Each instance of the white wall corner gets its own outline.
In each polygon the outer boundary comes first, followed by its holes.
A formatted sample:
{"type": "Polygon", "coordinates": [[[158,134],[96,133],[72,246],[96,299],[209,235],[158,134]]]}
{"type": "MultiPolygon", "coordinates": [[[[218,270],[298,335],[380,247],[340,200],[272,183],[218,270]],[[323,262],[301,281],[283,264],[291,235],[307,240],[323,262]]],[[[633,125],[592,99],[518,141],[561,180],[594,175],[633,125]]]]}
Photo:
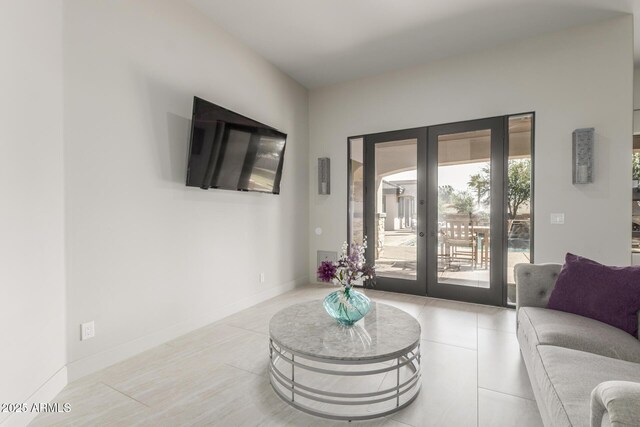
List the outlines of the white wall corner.
{"type": "Polygon", "coordinates": [[[225,306],[223,310],[216,311],[204,316],[189,319],[157,332],[139,338],[101,352],[68,363],[68,376],[70,382],[100,370],[186,334],[269,299],[308,283],[306,275],[279,285],[270,287],[258,293],[249,296],[235,303],[225,306]]]}

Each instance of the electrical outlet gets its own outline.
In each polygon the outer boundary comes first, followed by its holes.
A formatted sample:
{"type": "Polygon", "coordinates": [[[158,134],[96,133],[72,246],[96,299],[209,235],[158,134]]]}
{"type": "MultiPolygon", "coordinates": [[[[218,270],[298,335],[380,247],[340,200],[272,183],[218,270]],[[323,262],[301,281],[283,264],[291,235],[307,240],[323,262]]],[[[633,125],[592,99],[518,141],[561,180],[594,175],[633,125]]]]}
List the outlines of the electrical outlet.
{"type": "Polygon", "coordinates": [[[95,326],[94,321],[90,321],[92,322],[82,323],[81,326],[81,340],[86,340],[94,337],[95,335],[95,326]]]}
{"type": "Polygon", "coordinates": [[[328,261],[337,262],[338,258],[338,256],[337,252],[333,251],[317,251],[317,266],[319,267],[322,262],[324,261],[328,261]]]}
{"type": "Polygon", "coordinates": [[[265,273],[260,273],[259,278],[260,283],[264,283],[265,281],[265,273]]]}
{"type": "Polygon", "coordinates": [[[550,223],[555,225],[559,225],[564,224],[565,220],[565,218],[564,213],[551,213],[550,216],[550,223]]]}

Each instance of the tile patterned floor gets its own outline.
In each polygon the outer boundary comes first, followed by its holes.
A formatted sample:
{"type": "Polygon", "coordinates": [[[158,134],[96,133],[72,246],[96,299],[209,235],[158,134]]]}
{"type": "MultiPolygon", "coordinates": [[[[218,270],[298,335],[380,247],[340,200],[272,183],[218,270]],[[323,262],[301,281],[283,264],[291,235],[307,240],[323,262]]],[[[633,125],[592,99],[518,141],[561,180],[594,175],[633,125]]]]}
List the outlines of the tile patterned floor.
{"type": "MultiPolygon", "coordinates": [[[[72,412],[65,414],[42,414],[30,425],[39,426],[329,426],[348,424],[309,416],[286,405],[271,390],[267,374],[268,321],[278,310],[293,303],[323,298],[331,289],[326,286],[309,285],[279,296],[145,352],[68,385],[53,401],[72,403],[72,412]]],[[[368,290],[367,294],[374,300],[401,308],[416,317],[422,325],[423,380],[421,393],[413,404],[392,416],[372,421],[350,423],[375,426],[456,426],[510,426],[533,427],[542,425],[515,337],[515,314],[513,310],[368,290]]]]}

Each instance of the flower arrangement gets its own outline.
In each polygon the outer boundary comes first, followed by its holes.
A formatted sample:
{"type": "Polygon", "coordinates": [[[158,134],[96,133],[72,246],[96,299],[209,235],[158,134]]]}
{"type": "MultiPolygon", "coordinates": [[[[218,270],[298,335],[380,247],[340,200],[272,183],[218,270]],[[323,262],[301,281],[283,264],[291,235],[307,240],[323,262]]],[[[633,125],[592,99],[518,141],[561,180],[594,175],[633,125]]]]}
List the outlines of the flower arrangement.
{"type": "Polygon", "coordinates": [[[364,254],[367,247],[366,238],[363,244],[353,243],[350,249],[347,243],[343,243],[341,255],[336,263],[329,261],[323,261],[319,267],[317,272],[319,280],[326,282],[330,282],[347,288],[355,285],[364,286],[375,278],[375,271],[372,265],[366,263],[364,254]]]}
{"type": "Polygon", "coordinates": [[[370,302],[366,296],[352,289],[353,286],[371,286],[375,278],[375,270],[373,266],[366,263],[364,254],[367,247],[365,238],[363,244],[352,243],[351,247],[345,242],[342,247],[342,251],[337,262],[323,261],[317,271],[318,280],[325,282],[329,282],[342,287],[339,291],[335,291],[326,298],[324,303],[326,311],[342,324],[350,325],[366,315],[369,310],[370,302]]]}

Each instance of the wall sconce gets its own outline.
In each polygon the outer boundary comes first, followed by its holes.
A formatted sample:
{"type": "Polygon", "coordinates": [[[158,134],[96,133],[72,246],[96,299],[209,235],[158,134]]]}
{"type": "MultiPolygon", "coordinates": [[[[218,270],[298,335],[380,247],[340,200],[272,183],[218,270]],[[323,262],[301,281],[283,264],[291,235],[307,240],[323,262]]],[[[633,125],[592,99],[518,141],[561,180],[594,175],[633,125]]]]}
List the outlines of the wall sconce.
{"type": "Polygon", "coordinates": [[[593,166],[594,144],[594,128],[581,128],[573,131],[572,136],[573,148],[572,146],[573,169],[573,184],[585,184],[593,182],[593,166]]]}
{"type": "Polygon", "coordinates": [[[318,195],[330,195],[330,158],[318,158],[318,195]]]}

